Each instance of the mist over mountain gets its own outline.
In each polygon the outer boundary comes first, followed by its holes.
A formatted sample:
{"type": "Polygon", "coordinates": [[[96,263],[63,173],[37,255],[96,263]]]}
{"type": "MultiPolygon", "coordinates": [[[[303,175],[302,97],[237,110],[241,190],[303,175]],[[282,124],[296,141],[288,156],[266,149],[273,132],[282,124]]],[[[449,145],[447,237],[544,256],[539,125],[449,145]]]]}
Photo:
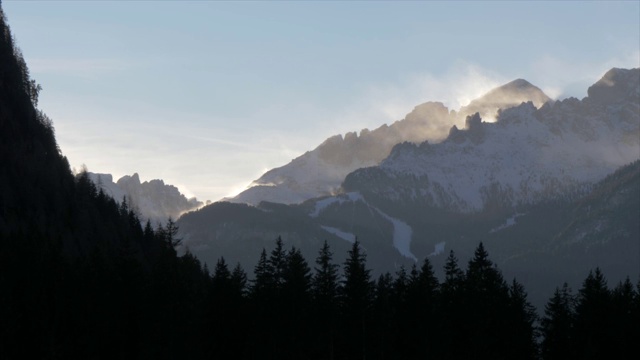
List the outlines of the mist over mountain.
{"type": "Polygon", "coordinates": [[[539,108],[546,103],[551,100],[542,90],[523,79],[517,79],[490,91],[481,97],[472,101],[467,105],[462,107],[458,112],[459,116],[465,118],[478,112],[480,117],[487,120],[491,119],[495,120],[499,110],[503,109],[507,109],[522,103],[532,102],[535,107],[539,108]]]}
{"type": "Polygon", "coordinates": [[[424,202],[428,205],[452,211],[479,211],[489,207],[500,208],[536,203],[563,196],[580,193],[621,166],[636,160],[640,154],[639,113],[640,69],[626,70],[613,69],[589,89],[591,95],[581,101],[574,98],[545,104],[538,110],[531,102],[498,112],[496,123],[487,123],[477,114],[467,117],[465,128],[461,131],[454,125],[444,142],[432,145],[427,142],[419,144],[404,143],[394,147],[390,155],[379,166],[355,171],[347,176],[343,185],[345,191],[370,192],[394,202],[424,202]]]}
{"type": "Polygon", "coordinates": [[[137,172],[130,176],[123,176],[114,183],[112,174],[88,173],[89,177],[96,185],[99,190],[110,196],[119,203],[125,198],[130,208],[134,209],[143,220],[149,220],[154,224],[164,224],[169,218],[178,219],[182,214],[196,209],[204,205],[202,201],[198,201],[195,197],[187,199],[183,194],[182,195],[177,187],[167,184],[162,180],[154,180],[141,182],[137,172]]]}
{"type": "Polygon", "coordinates": [[[362,129],[360,133],[354,132],[330,137],[315,149],[307,152],[284,166],[270,170],[253,182],[248,189],[227,201],[256,205],[261,201],[266,201],[287,204],[299,203],[315,197],[330,195],[337,192],[346,175],[357,169],[376,165],[386,158],[394,146],[403,142],[420,143],[426,141],[439,141],[444,138],[453,124],[463,124],[465,117],[478,111],[482,116],[495,117],[498,109],[507,109],[529,101],[538,107],[550,100],[541,90],[521,78],[494,89],[457,111],[450,110],[440,102],[427,102],[417,106],[404,119],[396,121],[390,125],[383,125],[374,130],[362,129]]]}

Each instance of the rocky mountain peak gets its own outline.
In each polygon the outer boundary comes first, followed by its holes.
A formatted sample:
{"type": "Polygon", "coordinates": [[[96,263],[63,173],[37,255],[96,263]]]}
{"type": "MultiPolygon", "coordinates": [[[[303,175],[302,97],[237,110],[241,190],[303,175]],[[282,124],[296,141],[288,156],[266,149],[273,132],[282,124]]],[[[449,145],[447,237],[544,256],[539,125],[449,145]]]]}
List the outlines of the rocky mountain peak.
{"type": "Polygon", "coordinates": [[[547,102],[551,100],[543,91],[526,80],[522,79],[517,79],[498,87],[490,91],[481,97],[473,101],[468,105],[461,108],[459,113],[463,116],[468,116],[478,112],[482,119],[495,119],[496,115],[498,109],[507,109],[530,101],[538,108],[547,102]]]}
{"type": "Polygon", "coordinates": [[[591,101],[598,104],[608,104],[621,102],[626,100],[633,99],[637,102],[640,97],[640,68],[628,69],[612,68],[604,74],[602,78],[593,85],[588,88],[588,96],[591,101]]]}
{"type": "Polygon", "coordinates": [[[429,101],[416,106],[410,113],[405,116],[405,121],[410,122],[415,122],[426,121],[430,117],[434,116],[441,117],[445,117],[449,115],[449,110],[443,103],[439,102],[433,102],[429,101]]]}

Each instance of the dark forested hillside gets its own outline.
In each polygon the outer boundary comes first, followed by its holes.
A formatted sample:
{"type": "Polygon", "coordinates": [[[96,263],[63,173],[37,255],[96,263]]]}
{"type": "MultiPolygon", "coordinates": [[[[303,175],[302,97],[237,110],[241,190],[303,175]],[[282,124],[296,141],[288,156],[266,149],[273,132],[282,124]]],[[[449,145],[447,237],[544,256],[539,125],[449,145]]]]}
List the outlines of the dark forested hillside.
{"type": "Polygon", "coordinates": [[[173,248],[175,233],[169,224],[166,228],[152,229],[149,224],[143,228],[134,212],[98,191],[85,173],[74,176],[56,144],[52,121],[36,107],[40,87],[29,75],[29,71],[8,27],[4,13],[0,14],[0,358],[62,358],[127,357],[131,354],[171,353],[185,350],[197,328],[186,326],[182,315],[190,310],[188,296],[204,302],[204,296],[188,292],[192,283],[206,278],[197,260],[189,255],[178,259],[173,248]],[[185,329],[178,334],[170,334],[178,324],[183,322],[185,329]],[[167,352],[159,344],[167,344],[171,351],[167,352]],[[171,345],[174,340],[181,345],[171,345]]]}

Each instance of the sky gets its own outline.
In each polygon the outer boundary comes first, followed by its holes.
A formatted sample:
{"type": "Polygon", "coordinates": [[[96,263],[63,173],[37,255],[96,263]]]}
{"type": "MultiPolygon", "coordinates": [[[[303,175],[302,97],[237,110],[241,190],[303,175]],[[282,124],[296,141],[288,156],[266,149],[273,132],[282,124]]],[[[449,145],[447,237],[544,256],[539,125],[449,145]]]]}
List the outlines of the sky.
{"type": "Polygon", "coordinates": [[[554,98],[585,97],[587,88],[612,67],[640,67],[640,2],[478,2],[359,2],[77,1],[3,1],[2,8],[34,79],[43,86],[38,106],[53,120],[59,147],[76,170],[85,165],[89,171],[114,174],[114,179],[137,172],[142,180],[160,179],[179,188],[185,195],[214,201],[239,192],[266,171],[283,165],[335,134],[371,129],[403,118],[413,107],[427,101],[441,101],[454,110],[494,87],[523,77],[554,98]]]}

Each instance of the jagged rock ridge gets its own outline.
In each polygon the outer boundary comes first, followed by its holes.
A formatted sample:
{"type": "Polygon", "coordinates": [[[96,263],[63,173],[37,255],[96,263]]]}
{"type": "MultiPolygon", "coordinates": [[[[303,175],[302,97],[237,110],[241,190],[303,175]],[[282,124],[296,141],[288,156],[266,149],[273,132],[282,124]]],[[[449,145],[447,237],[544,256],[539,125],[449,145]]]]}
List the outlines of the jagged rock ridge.
{"type": "Polygon", "coordinates": [[[534,203],[581,192],[619,167],[636,160],[640,155],[640,141],[638,137],[640,122],[639,69],[625,71],[613,69],[589,89],[589,96],[581,101],[574,98],[545,104],[538,110],[531,102],[499,112],[496,123],[483,122],[478,114],[468,117],[465,130],[452,128],[446,140],[438,144],[404,144],[394,147],[389,157],[378,166],[359,170],[347,176],[343,190],[370,192],[394,202],[421,202],[450,211],[478,211],[488,206],[511,207],[526,203],[534,203]]]}
{"type": "Polygon", "coordinates": [[[331,137],[316,148],[302,155],[286,165],[269,171],[253,182],[249,188],[235,197],[227,200],[255,205],[262,201],[290,204],[299,203],[315,197],[330,195],[336,192],[348,173],[360,168],[377,165],[388,156],[394,145],[404,142],[420,143],[424,141],[439,141],[444,138],[452,124],[462,124],[467,115],[478,112],[483,116],[495,116],[498,109],[506,109],[531,100],[535,106],[540,106],[550,100],[541,90],[522,79],[518,79],[493,90],[458,111],[451,111],[440,102],[427,102],[417,106],[402,120],[397,121],[390,125],[385,125],[373,130],[363,129],[360,133],[352,132],[331,137]]]}
{"type": "Polygon", "coordinates": [[[113,176],[110,174],[89,173],[90,179],[106,194],[112,197],[120,203],[124,197],[131,207],[137,211],[143,220],[149,220],[153,223],[164,223],[168,218],[177,219],[183,214],[203,206],[203,203],[194,198],[187,199],[179,190],[177,187],[167,184],[162,180],[154,180],[141,182],[138,174],[135,173],[131,176],[123,176],[117,182],[113,182],[113,176]]]}

